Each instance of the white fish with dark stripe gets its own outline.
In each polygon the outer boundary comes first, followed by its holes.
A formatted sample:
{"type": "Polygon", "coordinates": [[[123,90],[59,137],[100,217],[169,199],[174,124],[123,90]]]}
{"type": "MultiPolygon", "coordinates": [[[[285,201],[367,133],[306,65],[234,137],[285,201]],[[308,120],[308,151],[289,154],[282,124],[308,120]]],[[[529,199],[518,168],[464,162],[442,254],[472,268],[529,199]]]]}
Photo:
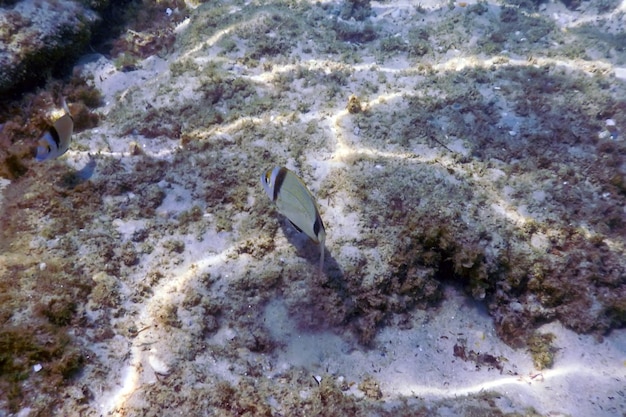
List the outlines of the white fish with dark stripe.
{"type": "Polygon", "coordinates": [[[304,183],[296,174],[284,167],[275,167],[262,174],[261,178],[261,182],[266,192],[270,198],[276,205],[278,211],[285,216],[298,231],[304,233],[314,242],[320,244],[320,259],[319,272],[322,276],[324,262],[325,242],[326,235],[324,225],[320,216],[318,207],[315,199],[304,183]]]}
{"type": "Polygon", "coordinates": [[[53,125],[48,130],[41,138],[36,149],[35,159],[38,161],[43,161],[57,158],[64,154],[68,149],[70,144],[73,131],[74,123],[68,107],[64,99],[63,102],[63,106],[65,114],[55,121],[53,125]]]}

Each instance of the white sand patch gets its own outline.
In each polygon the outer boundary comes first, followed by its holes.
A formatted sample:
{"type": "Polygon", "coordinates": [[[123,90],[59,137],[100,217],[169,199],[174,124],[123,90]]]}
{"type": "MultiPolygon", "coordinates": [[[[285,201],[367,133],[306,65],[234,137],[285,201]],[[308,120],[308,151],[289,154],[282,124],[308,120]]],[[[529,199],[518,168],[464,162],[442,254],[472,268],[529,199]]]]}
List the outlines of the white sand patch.
{"type": "MultiPolygon", "coordinates": [[[[623,386],[620,382],[626,378],[626,330],[615,331],[600,343],[590,336],[581,336],[555,323],[539,328],[540,333],[554,333],[557,351],[554,368],[541,371],[535,370],[529,353],[524,350],[515,350],[501,342],[495,334],[492,319],[486,315],[478,305],[470,301],[456,290],[448,288],[442,305],[435,311],[429,312],[418,310],[410,315],[411,329],[402,330],[394,326],[385,327],[375,338],[375,348],[368,350],[357,349],[339,336],[329,332],[304,333],[298,329],[280,300],[273,301],[266,308],[263,319],[270,324],[270,333],[284,346],[276,359],[277,372],[293,367],[304,367],[311,375],[328,374],[359,383],[367,374],[372,375],[379,382],[385,400],[390,401],[404,397],[437,400],[493,391],[503,394],[508,400],[502,399],[503,411],[521,411],[532,406],[541,414],[608,417],[616,415],[616,408],[623,400],[623,386]],[[467,349],[489,354],[501,359],[502,371],[486,365],[478,366],[474,363],[454,356],[454,345],[464,343],[467,349]]],[[[350,392],[355,393],[356,383],[350,392]]]]}
{"type": "Polygon", "coordinates": [[[104,95],[105,106],[99,110],[106,115],[116,104],[118,93],[121,99],[124,99],[126,91],[135,86],[145,86],[146,81],[149,80],[153,82],[169,73],[168,61],[153,55],[142,61],[138,66],[136,70],[124,72],[115,67],[114,62],[101,55],[94,54],[85,57],[79,65],[82,70],[92,74],[94,84],[104,95]]]}
{"type": "Polygon", "coordinates": [[[0,211],[2,208],[3,201],[4,197],[3,194],[4,188],[11,184],[11,181],[7,179],[3,178],[0,178],[0,211]]]}

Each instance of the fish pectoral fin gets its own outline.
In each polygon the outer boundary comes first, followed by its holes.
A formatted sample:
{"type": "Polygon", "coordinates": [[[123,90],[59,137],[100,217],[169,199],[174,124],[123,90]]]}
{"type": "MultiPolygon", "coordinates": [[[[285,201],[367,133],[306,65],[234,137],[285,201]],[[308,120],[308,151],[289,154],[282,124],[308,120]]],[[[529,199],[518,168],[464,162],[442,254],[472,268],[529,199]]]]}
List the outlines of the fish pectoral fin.
{"type": "Polygon", "coordinates": [[[288,218],[288,220],[293,227],[299,232],[301,233],[303,232],[301,228],[300,228],[294,223],[290,220],[288,218]]]}

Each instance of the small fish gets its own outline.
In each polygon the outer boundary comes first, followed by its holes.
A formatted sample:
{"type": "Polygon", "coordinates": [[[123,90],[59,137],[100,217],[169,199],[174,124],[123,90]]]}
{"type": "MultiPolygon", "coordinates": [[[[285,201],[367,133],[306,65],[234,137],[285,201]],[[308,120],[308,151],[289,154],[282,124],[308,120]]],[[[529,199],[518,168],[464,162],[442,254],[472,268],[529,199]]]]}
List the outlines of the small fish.
{"type": "Polygon", "coordinates": [[[64,154],[68,149],[70,144],[73,131],[74,123],[68,107],[64,99],[63,102],[63,107],[65,114],[55,121],[53,125],[48,130],[41,138],[36,149],[35,159],[38,161],[43,161],[57,158],[64,154]]]}
{"type": "Polygon", "coordinates": [[[317,205],[313,196],[299,177],[291,171],[284,167],[275,167],[266,171],[261,177],[261,182],[266,192],[270,198],[276,205],[279,212],[286,217],[295,228],[300,232],[305,234],[314,242],[320,244],[320,259],[319,274],[322,275],[324,263],[325,241],[326,233],[317,205]]]}

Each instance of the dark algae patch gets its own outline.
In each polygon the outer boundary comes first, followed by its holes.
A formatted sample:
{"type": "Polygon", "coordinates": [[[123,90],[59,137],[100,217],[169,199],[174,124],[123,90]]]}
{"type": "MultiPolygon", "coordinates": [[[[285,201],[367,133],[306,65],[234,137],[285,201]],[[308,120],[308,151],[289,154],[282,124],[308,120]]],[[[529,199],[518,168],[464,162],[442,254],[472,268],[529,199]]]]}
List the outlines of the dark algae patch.
{"type": "Polygon", "coordinates": [[[44,415],[54,415],[50,408],[57,404],[57,389],[67,386],[82,369],[88,352],[76,341],[75,332],[81,326],[80,317],[75,300],[85,300],[90,289],[51,265],[45,273],[38,273],[39,265],[19,265],[13,264],[2,270],[0,277],[0,283],[3,287],[2,318],[0,329],[0,385],[7,396],[3,398],[6,407],[13,412],[20,410],[28,398],[37,395],[42,406],[38,411],[44,415]],[[37,282],[38,288],[39,302],[33,306],[30,302],[32,295],[24,286],[29,286],[29,282],[37,282]],[[48,287],[45,283],[48,278],[59,284],[59,287],[48,287]],[[27,320],[21,317],[34,315],[27,320]]]}
{"type": "Polygon", "coordinates": [[[85,359],[83,354],[71,345],[69,336],[65,334],[58,334],[58,328],[41,326],[36,328],[4,328],[0,333],[0,385],[7,396],[8,407],[11,412],[17,412],[34,387],[36,391],[40,390],[45,394],[54,396],[57,385],[63,386],[69,382],[71,378],[81,370],[85,359]],[[38,374],[34,374],[33,367],[38,365],[42,367],[38,374]],[[28,381],[29,389],[24,390],[24,381],[28,381]]]}

